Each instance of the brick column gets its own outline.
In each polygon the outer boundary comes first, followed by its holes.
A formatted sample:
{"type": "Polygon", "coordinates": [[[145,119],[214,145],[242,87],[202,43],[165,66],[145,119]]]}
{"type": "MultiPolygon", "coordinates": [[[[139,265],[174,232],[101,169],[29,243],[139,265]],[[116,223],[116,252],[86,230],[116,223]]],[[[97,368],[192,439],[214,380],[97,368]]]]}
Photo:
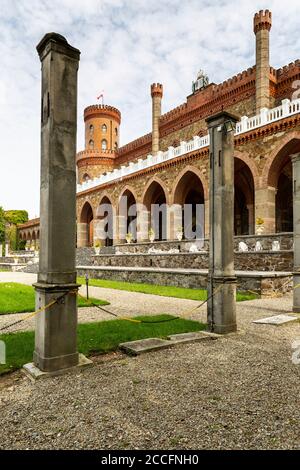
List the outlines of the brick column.
{"type": "Polygon", "coordinates": [[[269,52],[269,34],[272,24],[271,12],[268,10],[260,10],[254,17],[254,32],[256,36],[256,114],[259,114],[261,109],[270,107],[270,75],[269,52]]]}
{"type": "Polygon", "coordinates": [[[152,108],[152,155],[155,155],[159,150],[159,121],[161,114],[161,101],[163,94],[163,86],[158,83],[153,83],[151,86],[152,108]]]}

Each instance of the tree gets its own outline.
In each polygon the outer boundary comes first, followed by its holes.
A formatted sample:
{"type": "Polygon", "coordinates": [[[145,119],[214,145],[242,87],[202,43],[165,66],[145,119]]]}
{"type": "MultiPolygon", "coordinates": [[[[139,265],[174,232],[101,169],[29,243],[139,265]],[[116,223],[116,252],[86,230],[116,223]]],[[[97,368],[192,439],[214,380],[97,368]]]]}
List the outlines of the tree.
{"type": "MultiPolygon", "coordinates": [[[[5,240],[5,212],[1,206],[0,207],[0,244],[4,242],[5,240]]],[[[1,252],[0,257],[2,254],[1,252]]]]}

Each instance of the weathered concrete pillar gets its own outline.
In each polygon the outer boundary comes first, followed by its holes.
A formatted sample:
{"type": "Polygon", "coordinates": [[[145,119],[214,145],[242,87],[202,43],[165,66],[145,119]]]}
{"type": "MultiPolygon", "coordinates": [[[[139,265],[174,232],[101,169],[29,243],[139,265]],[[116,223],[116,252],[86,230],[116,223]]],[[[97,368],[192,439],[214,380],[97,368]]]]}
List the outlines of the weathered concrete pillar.
{"type": "Polygon", "coordinates": [[[155,155],[159,150],[159,121],[161,114],[161,101],[163,94],[163,88],[162,84],[157,83],[153,83],[151,86],[152,108],[152,155],[155,155]]]}
{"type": "Polygon", "coordinates": [[[256,219],[261,217],[264,221],[264,234],[276,233],[276,188],[268,186],[268,187],[263,188],[256,190],[255,195],[255,215],[256,219]]]}
{"type": "MultiPolygon", "coordinates": [[[[296,153],[298,154],[291,155],[293,170],[293,219],[294,241],[294,260],[293,283],[294,287],[300,284],[300,153],[296,153]]],[[[293,312],[300,312],[300,287],[298,287],[293,289],[293,312]]]]}
{"type": "Polygon", "coordinates": [[[228,333],[236,330],[236,309],[235,305],[236,279],[234,268],[234,242],[233,238],[234,232],[234,126],[238,118],[226,112],[221,112],[207,119],[210,138],[210,239],[209,262],[208,289],[208,323],[210,330],[219,333],[228,333]]]}
{"type": "Polygon", "coordinates": [[[41,128],[41,179],[40,202],[40,254],[38,280],[35,285],[36,293],[36,309],[40,308],[65,294],[63,298],[45,311],[37,315],[35,340],[34,365],[26,365],[25,370],[36,378],[42,371],[52,375],[68,369],[79,364],[79,355],[77,351],[77,299],[76,294],[79,286],[76,282],[75,257],[76,222],[76,172],[75,165],[77,118],[77,75],[80,51],[70,46],[64,37],[55,33],[48,33],[38,44],[37,49],[42,65],[42,105],[41,128]]]}
{"type": "Polygon", "coordinates": [[[272,24],[272,16],[270,10],[260,10],[254,17],[254,32],[256,36],[256,114],[260,113],[261,108],[270,108],[270,75],[269,52],[269,34],[272,24]]]}

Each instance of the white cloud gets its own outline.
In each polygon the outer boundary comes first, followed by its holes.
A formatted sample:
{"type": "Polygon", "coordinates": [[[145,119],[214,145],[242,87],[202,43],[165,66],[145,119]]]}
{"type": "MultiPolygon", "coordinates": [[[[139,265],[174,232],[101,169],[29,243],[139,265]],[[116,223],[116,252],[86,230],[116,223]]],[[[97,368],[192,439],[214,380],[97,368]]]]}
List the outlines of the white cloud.
{"type": "Polygon", "coordinates": [[[83,149],[83,108],[95,102],[100,90],[105,89],[105,102],[119,108],[122,113],[121,140],[123,144],[151,130],[151,118],[150,85],[154,80],[164,84],[163,112],[184,102],[191,89],[191,83],[199,68],[203,68],[213,81],[217,83],[254,64],[255,41],[252,28],[253,14],[260,9],[269,8],[273,13],[273,25],[271,33],[271,64],[277,68],[300,57],[299,17],[300,9],[298,0],[293,0],[285,3],[280,0],[172,0],[69,0],[0,0],[0,50],[1,64],[0,91],[0,135],[1,149],[0,172],[0,204],[7,208],[24,208],[29,210],[31,216],[38,214],[39,191],[39,161],[40,65],[35,46],[46,32],[55,31],[64,35],[70,43],[82,51],[79,73],[79,90],[78,149],[83,149]]]}

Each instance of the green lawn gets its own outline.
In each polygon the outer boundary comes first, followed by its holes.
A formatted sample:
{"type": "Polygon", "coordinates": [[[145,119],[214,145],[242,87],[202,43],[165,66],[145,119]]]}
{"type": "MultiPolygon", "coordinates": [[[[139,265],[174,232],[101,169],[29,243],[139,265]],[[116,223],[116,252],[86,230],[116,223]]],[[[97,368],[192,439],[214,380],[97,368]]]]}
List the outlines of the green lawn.
{"type": "MultiPolygon", "coordinates": [[[[10,282],[8,283],[0,283],[0,314],[14,313],[31,312],[35,310],[35,296],[34,287],[26,285],[17,283],[10,282]]],[[[81,298],[78,298],[78,306],[81,307],[89,306],[92,304],[81,298]]],[[[97,299],[91,299],[89,300],[98,305],[106,305],[110,304],[106,301],[97,299]]]]}
{"type": "MultiPolygon", "coordinates": [[[[168,286],[155,285],[138,283],[132,283],[120,281],[96,279],[89,279],[89,285],[92,286],[100,287],[130,291],[172,297],[202,301],[207,299],[207,291],[204,289],[196,289],[168,286]]],[[[252,300],[258,298],[258,295],[247,292],[237,292],[237,301],[252,300]]],[[[78,283],[85,284],[85,279],[81,277],[78,278],[78,283]]]]}
{"type": "MultiPolygon", "coordinates": [[[[174,319],[173,321],[158,323],[153,322],[175,318],[169,315],[156,315],[158,316],[138,317],[133,318],[146,321],[148,323],[135,323],[123,320],[112,320],[95,323],[80,324],[78,327],[78,351],[88,356],[94,353],[105,353],[111,351],[116,350],[120,343],[150,337],[159,337],[163,338],[171,334],[198,331],[204,329],[205,325],[195,321],[184,319],[174,319]]],[[[28,332],[20,332],[0,335],[0,340],[4,341],[6,345],[6,365],[0,365],[0,375],[7,372],[21,368],[26,363],[32,361],[32,357],[34,346],[34,331],[28,332]]]]}

